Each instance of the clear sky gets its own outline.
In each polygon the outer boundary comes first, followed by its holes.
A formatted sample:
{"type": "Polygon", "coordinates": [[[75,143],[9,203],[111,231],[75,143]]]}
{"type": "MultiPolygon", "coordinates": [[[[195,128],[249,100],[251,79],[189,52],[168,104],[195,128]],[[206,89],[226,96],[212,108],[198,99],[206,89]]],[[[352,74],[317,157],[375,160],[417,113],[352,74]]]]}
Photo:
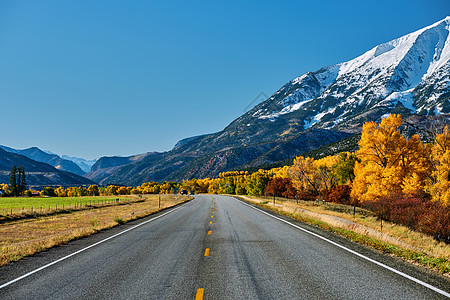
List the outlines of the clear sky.
{"type": "Polygon", "coordinates": [[[0,0],[0,144],[20,149],[34,146],[57,153],[89,159],[114,155],[124,156],[152,151],[167,151],[181,138],[219,131],[240,115],[261,91],[270,96],[286,82],[307,72],[352,59],[375,46],[432,24],[450,15],[450,0],[306,1],[144,1],[67,1],[63,0],[45,1],[0,0]]]}

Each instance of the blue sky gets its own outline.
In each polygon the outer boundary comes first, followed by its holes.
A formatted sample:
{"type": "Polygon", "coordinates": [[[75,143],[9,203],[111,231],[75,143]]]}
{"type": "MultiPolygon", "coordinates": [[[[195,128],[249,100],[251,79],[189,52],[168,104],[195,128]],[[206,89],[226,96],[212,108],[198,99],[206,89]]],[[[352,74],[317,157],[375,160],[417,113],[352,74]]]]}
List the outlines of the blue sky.
{"type": "Polygon", "coordinates": [[[1,144],[19,149],[35,146],[58,153],[90,159],[102,156],[119,155],[123,156],[152,151],[167,151],[181,138],[219,131],[244,112],[245,108],[262,92],[269,96],[288,81],[306,72],[352,59],[375,46],[427,26],[450,15],[450,0],[310,1],[139,1],[0,1],[0,107],[1,144]]]}

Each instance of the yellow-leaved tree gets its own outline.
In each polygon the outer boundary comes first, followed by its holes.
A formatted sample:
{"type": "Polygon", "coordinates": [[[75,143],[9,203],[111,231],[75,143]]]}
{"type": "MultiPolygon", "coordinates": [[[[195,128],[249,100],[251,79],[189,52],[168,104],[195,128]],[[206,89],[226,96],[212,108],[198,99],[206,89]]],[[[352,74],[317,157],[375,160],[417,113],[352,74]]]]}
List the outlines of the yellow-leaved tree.
{"type": "Polygon", "coordinates": [[[432,195],[433,200],[441,203],[445,205],[450,205],[450,133],[447,125],[442,133],[436,135],[433,143],[430,147],[429,153],[431,169],[425,189],[429,193],[432,195]]]}
{"type": "Polygon", "coordinates": [[[387,196],[396,192],[412,193],[422,189],[424,185],[427,172],[429,167],[424,148],[418,135],[414,135],[408,140],[400,133],[398,129],[402,124],[402,120],[400,115],[393,114],[384,119],[378,124],[374,122],[366,122],[363,126],[363,130],[357,153],[360,162],[356,162],[354,171],[355,175],[352,190],[352,196],[363,202],[377,199],[378,197],[387,196]]]}
{"type": "Polygon", "coordinates": [[[318,177],[320,184],[320,189],[328,191],[332,189],[337,184],[336,175],[333,171],[333,166],[339,162],[339,158],[336,154],[331,156],[327,156],[323,158],[316,160],[313,164],[315,168],[316,172],[316,176],[318,177]]]}
{"type": "Polygon", "coordinates": [[[320,185],[316,170],[314,163],[314,158],[298,156],[294,160],[293,165],[289,169],[290,178],[292,179],[292,183],[295,188],[300,191],[308,191],[316,193],[320,193],[320,185]]]}
{"type": "Polygon", "coordinates": [[[289,167],[290,166],[283,166],[285,167],[274,168],[269,171],[272,173],[273,173],[273,177],[276,178],[290,178],[289,167]]]}
{"type": "Polygon", "coordinates": [[[317,160],[312,159],[314,158],[300,156],[295,158],[293,165],[289,169],[289,175],[295,188],[300,191],[307,191],[316,194],[329,191],[337,185],[338,181],[334,168],[340,160],[339,155],[335,155],[331,156],[327,156],[317,160]]]}

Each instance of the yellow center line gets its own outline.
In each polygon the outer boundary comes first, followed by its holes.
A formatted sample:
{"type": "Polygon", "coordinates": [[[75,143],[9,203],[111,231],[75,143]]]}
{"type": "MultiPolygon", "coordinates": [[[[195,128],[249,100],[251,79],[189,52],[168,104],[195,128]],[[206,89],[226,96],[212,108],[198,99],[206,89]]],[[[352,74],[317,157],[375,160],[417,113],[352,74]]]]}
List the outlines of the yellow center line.
{"type": "Polygon", "coordinates": [[[208,230],[208,235],[211,235],[212,233],[211,229],[209,232],[208,230]]]}
{"type": "Polygon", "coordinates": [[[212,221],[210,221],[210,224],[212,224],[212,221]]]}
{"type": "Polygon", "coordinates": [[[204,255],[205,257],[209,256],[210,250],[210,248],[206,248],[205,251],[204,255]]]}
{"type": "Polygon", "coordinates": [[[211,218],[213,218],[213,215],[211,215],[211,218]]]}
{"type": "Polygon", "coordinates": [[[197,294],[196,292],[195,300],[202,300],[204,295],[204,288],[200,288],[198,289],[197,290],[197,294]]]}

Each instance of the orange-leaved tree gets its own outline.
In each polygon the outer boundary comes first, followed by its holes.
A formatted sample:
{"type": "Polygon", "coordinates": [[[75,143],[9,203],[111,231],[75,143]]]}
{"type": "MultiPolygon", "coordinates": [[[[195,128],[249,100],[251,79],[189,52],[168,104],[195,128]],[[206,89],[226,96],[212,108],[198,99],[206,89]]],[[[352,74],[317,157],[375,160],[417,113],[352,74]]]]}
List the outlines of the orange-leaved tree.
{"type": "Polygon", "coordinates": [[[432,195],[433,200],[445,205],[450,205],[450,133],[447,125],[441,134],[436,134],[434,141],[430,148],[429,153],[431,168],[426,186],[426,191],[432,195]]]}
{"type": "Polygon", "coordinates": [[[320,193],[320,184],[317,172],[314,163],[314,158],[299,156],[294,159],[294,163],[289,169],[289,173],[292,180],[292,183],[297,190],[302,191],[307,191],[316,194],[320,193]]]}
{"type": "Polygon", "coordinates": [[[400,115],[393,114],[383,120],[378,124],[374,122],[366,122],[363,126],[362,134],[357,155],[361,162],[355,162],[355,178],[353,182],[352,192],[352,196],[363,202],[374,200],[380,197],[385,197],[397,192],[412,193],[423,189],[427,172],[429,167],[424,148],[418,135],[414,135],[408,140],[400,133],[398,129],[402,124],[402,120],[400,115]]]}

